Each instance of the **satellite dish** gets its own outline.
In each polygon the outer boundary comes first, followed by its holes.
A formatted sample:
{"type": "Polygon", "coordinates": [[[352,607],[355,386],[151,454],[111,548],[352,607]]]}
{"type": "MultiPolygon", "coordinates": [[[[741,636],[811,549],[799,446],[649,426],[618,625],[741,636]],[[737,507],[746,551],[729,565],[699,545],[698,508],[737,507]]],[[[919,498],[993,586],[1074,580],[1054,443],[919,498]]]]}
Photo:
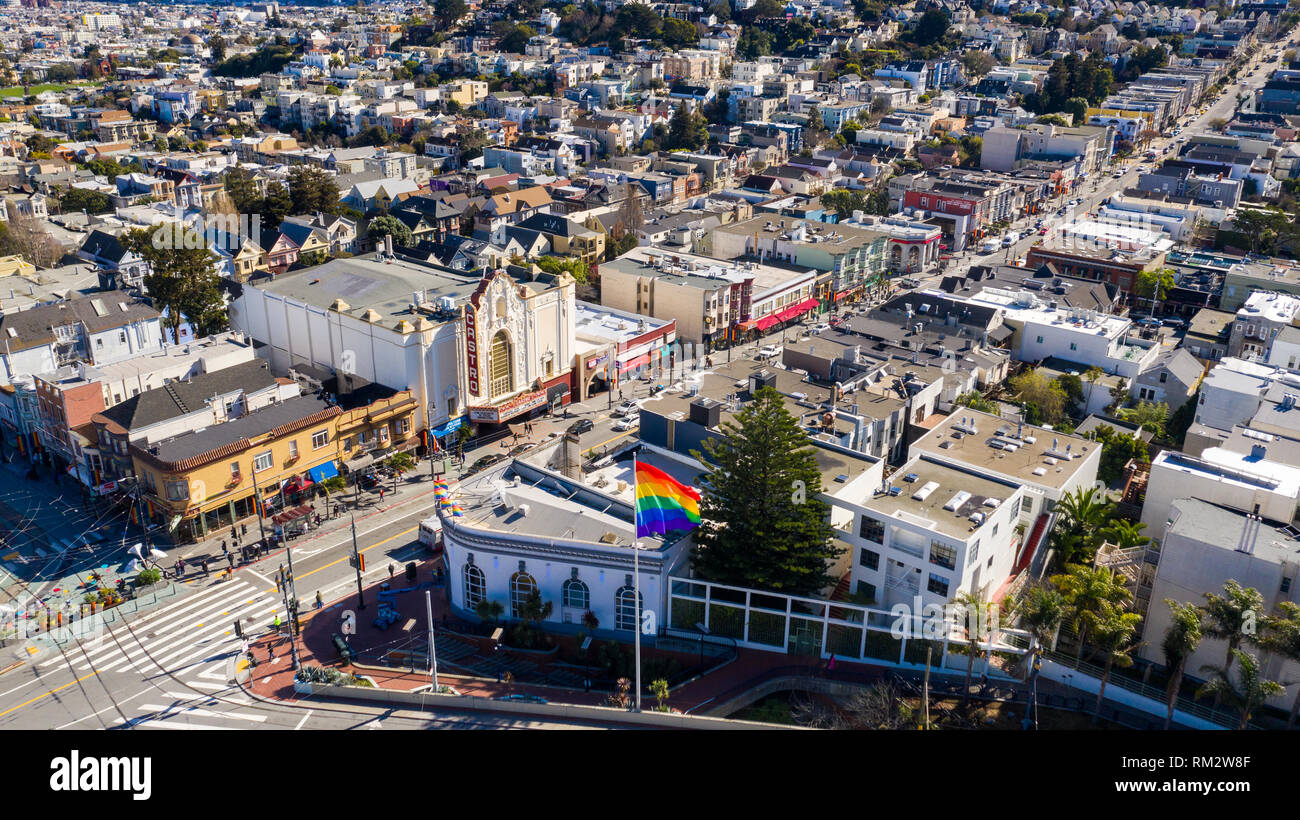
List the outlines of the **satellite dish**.
{"type": "Polygon", "coordinates": [[[128,554],[138,558],[143,558],[142,549],[142,543],[136,543],[127,550],[128,554]]]}

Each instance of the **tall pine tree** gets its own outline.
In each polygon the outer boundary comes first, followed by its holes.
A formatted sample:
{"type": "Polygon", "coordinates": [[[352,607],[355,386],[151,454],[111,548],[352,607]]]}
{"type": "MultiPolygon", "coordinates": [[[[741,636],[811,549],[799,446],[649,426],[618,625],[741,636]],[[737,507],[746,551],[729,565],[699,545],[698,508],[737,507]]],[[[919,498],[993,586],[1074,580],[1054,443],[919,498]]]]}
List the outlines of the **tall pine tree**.
{"type": "Polygon", "coordinates": [[[702,578],[718,582],[791,594],[814,594],[835,580],[827,573],[828,563],[844,551],[832,544],[833,530],[828,521],[828,505],[820,499],[821,481],[812,446],[776,391],[766,387],[756,393],[755,400],[722,427],[722,438],[705,440],[704,453],[693,452],[710,470],[701,480],[703,488],[701,507],[702,524],[697,531],[693,567],[702,578]]]}

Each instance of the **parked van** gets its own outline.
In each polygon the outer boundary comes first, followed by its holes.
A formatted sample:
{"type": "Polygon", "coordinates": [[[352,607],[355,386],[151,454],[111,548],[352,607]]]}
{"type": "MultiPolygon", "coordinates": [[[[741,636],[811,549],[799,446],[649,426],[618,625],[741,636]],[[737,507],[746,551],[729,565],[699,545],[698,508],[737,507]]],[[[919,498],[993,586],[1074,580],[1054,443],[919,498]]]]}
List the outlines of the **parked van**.
{"type": "Polygon", "coordinates": [[[429,552],[437,554],[443,548],[441,519],[435,515],[422,521],[419,526],[418,533],[418,540],[429,552]]]}

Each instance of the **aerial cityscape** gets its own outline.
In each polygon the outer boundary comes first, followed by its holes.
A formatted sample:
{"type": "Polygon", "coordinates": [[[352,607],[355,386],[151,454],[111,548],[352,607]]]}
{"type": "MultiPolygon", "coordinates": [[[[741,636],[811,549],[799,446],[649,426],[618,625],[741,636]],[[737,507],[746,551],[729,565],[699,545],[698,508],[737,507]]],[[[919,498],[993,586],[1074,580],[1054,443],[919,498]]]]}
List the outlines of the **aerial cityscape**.
{"type": "MultiPolygon", "coordinates": [[[[0,17],[0,730],[859,729],[1065,732],[1296,729],[1300,700],[1300,11],[1290,0],[813,0],[130,3],[6,0],[0,17]]],[[[55,762],[51,790],[96,789],[75,773],[100,765],[75,753],[55,762]]]]}

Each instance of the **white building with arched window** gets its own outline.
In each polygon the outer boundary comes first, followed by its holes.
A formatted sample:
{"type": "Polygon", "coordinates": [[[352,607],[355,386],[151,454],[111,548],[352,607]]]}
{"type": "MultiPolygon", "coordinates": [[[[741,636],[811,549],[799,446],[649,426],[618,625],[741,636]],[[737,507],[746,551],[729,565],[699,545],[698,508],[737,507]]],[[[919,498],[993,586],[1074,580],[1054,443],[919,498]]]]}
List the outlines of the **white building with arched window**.
{"type": "MultiPolygon", "coordinates": [[[[589,611],[599,620],[598,629],[632,631],[636,621],[633,563],[633,509],[628,485],[598,488],[567,478],[549,464],[559,464],[566,444],[562,440],[551,447],[476,476],[460,486],[456,498],[465,511],[464,516],[442,518],[451,605],[464,616],[472,616],[483,599],[500,603],[504,618],[518,618],[522,602],[535,590],[553,606],[549,621],[580,625],[589,611]]],[[[639,558],[641,605],[661,627],[664,623],[669,574],[685,575],[692,542],[689,533],[641,538],[639,558]]],[[[656,466],[679,474],[680,480],[689,481],[692,468],[657,454],[650,455],[656,466]]]]}

